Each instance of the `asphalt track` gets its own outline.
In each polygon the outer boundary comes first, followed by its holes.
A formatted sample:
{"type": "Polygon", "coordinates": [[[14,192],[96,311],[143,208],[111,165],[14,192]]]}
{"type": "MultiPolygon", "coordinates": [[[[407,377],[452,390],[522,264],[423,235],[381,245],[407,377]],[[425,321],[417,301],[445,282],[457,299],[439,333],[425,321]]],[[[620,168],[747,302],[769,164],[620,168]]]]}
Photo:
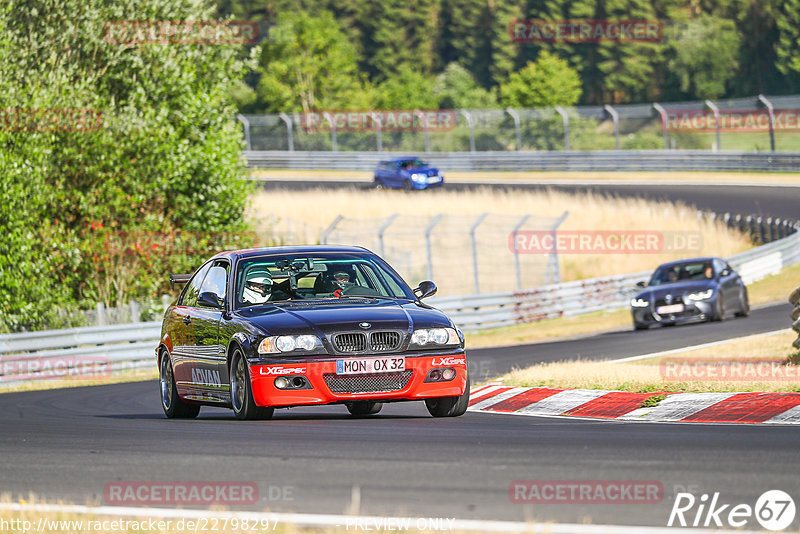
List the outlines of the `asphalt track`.
{"type": "MultiPolygon", "coordinates": [[[[386,405],[380,415],[370,419],[351,419],[343,406],[279,410],[272,421],[242,422],[233,419],[229,410],[204,407],[198,420],[166,420],[161,412],[156,382],[126,384],[0,395],[0,491],[24,498],[31,492],[49,499],[78,503],[102,503],[105,484],[123,481],[223,481],[256,482],[261,501],[250,509],[338,514],[351,510],[354,487],[358,487],[360,514],[508,520],[536,520],[641,525],[666,526],[675,492],[687,490],[697,494],[720,491],[722,502],[753,504],[762,491],[778,488],[800,497],[798,428],[783,426],[660,424],[578,420],[470,413],[455,419],[431,419],[421,402],[386,405]],[[658,481],[664,486],[663,500],[658,504],[515,504],[509,499],[509,486],[516,480],[565,480],[658,481]]],[[[788,322],[788,305],[754,310],[751,317],[722,323],[609,333],[571,341],[472,351],[469,357],[500,373],[514,365],[579,356],[596,359],[653,351],[772,329],[788,322]]]]}
{"type": "MultiPolygon", "coordinates": [[[[272,421],[238,422],[225,409],[203,408],[197,421],[165,420],[161,411],[155,381],[114,385],[0,395],[0,491],[22,499],[31,492],[50,500],[101,503],[105,484],[123,481],[226,481],[255,482],[259,486],[261,501],[251,509],[339,514],[350,511],[363,514],[546,521],[665,526],[676,492],[720,493],[720,503],[752,505],[765,490],[780,489],[800,499],[798,428],[783,426],[663,424],[579,420],[473,413],[454,419],[431,419],[421,402],[387,405],[379,416],[353,420],[341,406],[277,411],[272,421]],[[663,499],[657,504],[572,503],[554,504],[514,504],[509,497],[509,486],[516,480],[555,480],[656,481],[664,485],[663,499]]],[[[654,329],[645,332],[619,331],[563,342],[470,351],[470,358],[484,374],[499,374],[515,366],[568,358],[607,359],[686,346],[789,326],[788,304],[753,310],[751,317],[718,323],[654,329]]],[[[768,213],[779,216],[797,201],[797,189],[776,188],[774,200],[768,187],[734,199],[731,192],[710,187],[706,197],[696,196],[698,207],[710,207],[720,195],[728,211],[748,212],[747,206],[768,206],[768,213]]],[[[746,526],[758,528],[753,519],[746,526]]]]}
{"type": "MultiPolygon", "coordinates": [[[[442,191],[457,191],[472,190],[489,187],[493,189],[554,190],[570,192],[581,192],[590,191],[610,195],[680,202],[721,213],[730,212],[735,214],[768,216],[795,219],[800,219],[800,186],[765,186],[726,184],[713,184],[695,185],[691,184],[625,183],[595,184],[567,183],[516,182],[512,181],[504,183],[494,181],[490,185],[468,182],[447,182],[442,190],[432,189],[421,194],[436,194],[442,191]]],[[[287,180],[259,180],[259,187],[265,189],[295,189],[300,190],[316,188],[370,188],[371,183],[360,180],[287,180]]]]}

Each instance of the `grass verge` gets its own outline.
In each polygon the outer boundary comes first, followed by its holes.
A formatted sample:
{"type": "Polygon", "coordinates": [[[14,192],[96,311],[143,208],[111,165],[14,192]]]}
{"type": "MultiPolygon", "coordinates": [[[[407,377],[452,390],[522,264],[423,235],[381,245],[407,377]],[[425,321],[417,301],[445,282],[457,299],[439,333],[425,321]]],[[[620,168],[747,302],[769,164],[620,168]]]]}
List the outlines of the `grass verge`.
{"type": "Polygon", "coordinates": [[[788,329],[776,334],[763,334],[731,340],[714,346],[624,363],[569,361],[541,364],[510,372],[499,379],[506,385],[526,387],[554,387],[572,389],[595,389],[638,392],[800,392],[800,368],[797,364],[798,353],[791,348],[791,343],[796,337],[796,333],[788,329]],[[776,368],[777,375],[768,374],[776,368]]]}

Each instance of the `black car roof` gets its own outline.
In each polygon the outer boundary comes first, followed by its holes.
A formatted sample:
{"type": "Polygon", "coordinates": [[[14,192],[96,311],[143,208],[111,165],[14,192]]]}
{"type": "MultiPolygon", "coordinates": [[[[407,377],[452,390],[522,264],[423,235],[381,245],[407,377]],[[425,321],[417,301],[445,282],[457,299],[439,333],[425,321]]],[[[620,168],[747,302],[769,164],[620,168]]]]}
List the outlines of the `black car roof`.
{"type": "Polygon", "coordinates": [[[270,254],[290,254],[294,253],[301,254],[340,253],[374,254],[364,247],[354,246],[330,245],[305,245],[303,246],[286,246],[264,247],[234,250],[221,252],[215,255],[214,258],[225,258],[229,259],[259,256],[270,254]]]}
{"type": "Polygon", "coordinates": [[[717,257],[698,257],[696,258],[691,258],[676,260],[659,265],[659,267],[667,267],[686,263],[699,262],[710,262],[716,259],[721,259],[717,257]]]}

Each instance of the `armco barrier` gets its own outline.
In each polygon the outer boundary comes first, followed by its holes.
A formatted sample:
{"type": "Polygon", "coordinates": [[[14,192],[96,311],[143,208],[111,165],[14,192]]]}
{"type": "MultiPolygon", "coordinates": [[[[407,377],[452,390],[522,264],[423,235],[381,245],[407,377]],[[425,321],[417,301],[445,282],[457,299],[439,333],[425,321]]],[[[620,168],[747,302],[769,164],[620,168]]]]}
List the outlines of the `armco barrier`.
{"type": "MultiPolygon", "coordinates": [[[[800,168],[800,153],[761,153],[730,151],[676,150],[604,150],[600,151],[541,151],[433,152],[425,153],[425,158],[433,165],[443,170],[446,176],[448,171],[691,171],[760,171],[797,172],[800,168]]],[[[308,151],[245,151],[244,155],[249,168],[313,170],[373,171],[380,161],[406,155],[402,153],[388,152],[308,151]]],[[[421,151],[411,155],[420,155],[421,151]]]]}
{"type": "MultiPolygon", "coordinates": [[[[630,298],[637,292],[636,282],[646,279],[651,272],[643,272],[553,284],[526,291],[451,297],[432,298],[428,302],[448,313],[464,331],[474,331],[536,321],[546,318],[576,315],[593,311],[621,309],[627,307],[630,298]]],[[[31,369],[21,364],[32,360],[60,360],[73,363],[76,358],[95,358],[109,362],[111,374],[120,370],[140,368],[156,368],[154,352],[160,335],[160,322],[144,322],[100,327],[91,327],[0,335],[0,384],[37,379],[36,373],[27,373],[23,376],[15,376],[5,370],[31,369]]],[[[800,262],[800,231],[790,236],[730,257],[728,260],[748,284],[800,262]]],[[[796,331],[800,317],[800,305],[791,313],[796,331]]],[[[791,296],[792,304],[800,304],[800,287],[791,296]]]]}

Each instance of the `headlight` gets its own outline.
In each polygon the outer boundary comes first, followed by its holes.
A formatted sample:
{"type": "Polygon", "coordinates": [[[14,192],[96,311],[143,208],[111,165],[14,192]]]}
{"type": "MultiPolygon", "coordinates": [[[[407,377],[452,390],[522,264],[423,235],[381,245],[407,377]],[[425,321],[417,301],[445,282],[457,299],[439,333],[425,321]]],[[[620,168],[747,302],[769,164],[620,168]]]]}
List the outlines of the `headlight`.
{"type": "Polygon", "coordinates": [[[424,174],[419,173],[415,173],[411,175],[412,180],[418,182],[423,182],[426,180],[427,176],[424,174]]]}
{"type": "Polygon", "coordinates": [[[451,328],[435,328],[431,329],[419,329],[414,331],[411,338],[410,346],[422,347],[428,345],[436,345],[440,346],[451,345],[460,345],[461,341],[455,329],[451,328]]]}
{"type": "Polygon", "coordinates": [[[630,303],[632,307],[641,308],[649,306],[649,301],[639,298],[633,298],[630,303]]]}
{"type": "Polygon", "coordinates": [[[713,289],[709,289],[704,291],[692,293],[687,296],[688,299],[694,301],[705,300],[711,298],[713,294],[713,289]]]}
{"type": "Polygon", "coordinates": [[[318,337],[313,335],[301,335],[297,336],[271,336],[264,339],[259,345],[258,350],[258,354],[270,354],[290,352],[298,350],[308,352],[322,347],[322,343],[318,337]]]}

